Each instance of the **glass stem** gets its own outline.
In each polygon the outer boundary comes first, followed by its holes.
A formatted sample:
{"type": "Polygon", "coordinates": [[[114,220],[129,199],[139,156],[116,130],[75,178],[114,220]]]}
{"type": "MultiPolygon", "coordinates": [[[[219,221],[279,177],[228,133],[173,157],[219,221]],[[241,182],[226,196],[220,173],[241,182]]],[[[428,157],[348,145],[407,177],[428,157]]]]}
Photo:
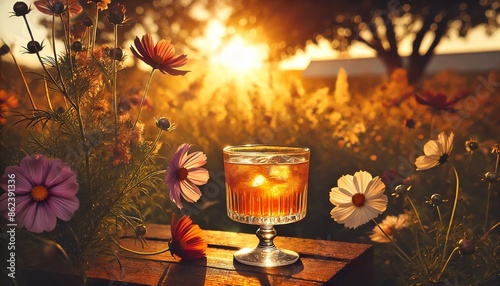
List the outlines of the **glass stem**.
{"type": "Polygon", "coordinates": [[[278,232],[274,229],[273,225],[260,225],[259,229],[256,232],[257,237],[259,238],[259,242],[258,247],[275,247],[273,240],[276,236],[278,232]]]}

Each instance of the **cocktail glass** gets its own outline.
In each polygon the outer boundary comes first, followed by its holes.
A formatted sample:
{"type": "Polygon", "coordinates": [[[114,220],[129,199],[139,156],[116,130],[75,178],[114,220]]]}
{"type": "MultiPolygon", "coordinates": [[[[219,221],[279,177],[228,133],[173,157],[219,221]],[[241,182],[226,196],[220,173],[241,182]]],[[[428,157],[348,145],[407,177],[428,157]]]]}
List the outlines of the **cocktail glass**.
{"type": "Polygon", "coordinates": [[[223,148],[225,177],[226,183],[227,213],[230,219],[242,223],[259,225],[256,235],[259,239],[259,244],[253,248],[245,248],[238,251],[233,255],[236,261],[244,264],[263,267],[268,267],[288,265],[297,261],[299,256],[296,252],[277,248],[272,241],[278,235],[273,226],[296,222],[304,218],[306,214],[310,150],[305,147],[295,147],[264,145],[240,145],[223,148]]]}

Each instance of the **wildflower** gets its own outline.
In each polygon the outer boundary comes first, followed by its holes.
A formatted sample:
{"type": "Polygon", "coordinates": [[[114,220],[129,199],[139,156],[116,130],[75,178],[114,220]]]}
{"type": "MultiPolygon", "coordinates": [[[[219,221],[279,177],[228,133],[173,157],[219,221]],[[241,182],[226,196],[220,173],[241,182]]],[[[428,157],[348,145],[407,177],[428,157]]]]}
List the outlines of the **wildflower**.
{"type": "Polygon", "coordinates": [[[448,202],[448,200],[442,198],[441,194],[435,193],[437,194],[433,194],[430,199],[426,201],[426,203],[431,205],[435,207],[443,203],[448,202]]]}
{"type": "Polygon", "coordinates": [[[404,126],[410,129],[416,128],[415,127],[416,123],[415,120],[410,118],[411,119],[405,119],[404,122],[404,126]]]}
{"type": "Polygon", "coordinates": [[[142,61],[150,66],[154,69],[159,69],[163,74],[167,73],[174,76],[181,75],[185,75],[188,71],[179,70],[175,68],[183,66],[187,63],[187,56],[184,54],[176,56],[173,44],[163,39],[161,40],[155,45],[150,34],[145,34],[140,41],[138,37],[135,38],[134,42],[136,49],[132,46],[130,47],[133,54],[142,61]]]}
{"type": "Polygon", "coordinates": [[[0,47],[0,56],[3,56],[9,53],[10,51],[10,49],[8,45],[4,44],[0,47]]]}
{"type": "Polygon", "coordinates": [[[73,43],[71,47],[72,50],[76,52],[79,52],[83,50],[83,46],[81,42],[80,41],[77,41],[73,42],[73,43]]]}
{"type": "MultiPolygon", "coordinates": [[[[77,182],[76,174],[72,171],[70,167],[64,164],[58,159],[49,159],[42,155],[25,156],[21,161],[19,166],[11,166],[7,167],[0,183],[0,185],[4,190],[8,190],[9,180],[15,179],[11,176],[15,175],[16,189],[16,221],[19,227],[25,227],[28,231],[39,233],[46,231],[50,231],[54,229],[58,218],[64,221],[69,221],[74,213],[79,208],[79,201],[76,196],[79,186],[77,182]]],[[[0,212],[7,215],[7,204],[8,196],[5,192],[0,198],[0,212]]]]}
{"type": "Polygon", "coordinates": [[[438,136],[438,140],[429,140],[424,146],[424,155],[417,158],[415,164],[417,166],[417,170],[426,170],[445,163],[448,159],[448,157],[451,152],[453,148],[453,143],[454,135],[452,131],[448,137],[443,131],[438,136]]]}
{"type": "Polygon", "coordinates": [[[81,12],[83,9],[79,4],[78,0],[38,0],[34,2],[34,4],[38,10],[42,13],[49,15],[59,15],[69,10],[70,16],[74,16],[81,12]]]}
{"type": "Polygon", "coordinates": [[[206,250],[208,245],[204,238],[200,227],[192,222],[189,216],[184,215],[176,223],[174,214],[172,214],[171,229],[171,238],[168,243],[172,257],[178,257],[182,259],[191,260],[206,257],[206,250]]]}
{"type": "Polygon", "coordinates": [[[40,52],[43,48],[43,41],[41,45],[39,42],[33,40],[28,42],[27,47],[23,48],[26,50],[26,53],[34,54],[40,52]]]}
{"type": "Polygon", "coordinates": [[[406,193],[410,191],[411,187],[404,184],[399,184],[394,188],[394,192],[390,195],[397,198],[399,198],[398,197],[406,195],[406,193]]]}
{"type": "Polygon", "coordinates": [[[94,24],[93,19],[87,16],[83,18],[82,23],[84,26],[88,27],[92,27],[94,24]]]}
{"type": "Polygon", "coordinates": [[[434,94],[428,91],[426,91],[419,94],[415,94],[415,97],[418,103],[432,107],[437,110],[444,110],[450,112],[454,112],[456,111],[453,107],[453,105],[469,94],[465,92],[451,100],[448,100],[447,96],[443,93],[439,92],[434,94]]]}
{"type": "Polygon", "coordinates": [[[458,248],[461,255],[469,255],[474,253],[475,248],[472,242],[473,241],[471,241],[467,239],[461,239],[458,244],[458,248]]]}
{"type": "Polygon", "coordinates": [[[111,2],[111,0],[88,0],[87,3],[91,3],[92,2],[96,3],[98,9],[102,11],[108,9],[108,6],[111,2]]]}
{"type": "Polygon", "coordinates": [[[408,227],[408,218],[406,214],[401,214],[398,216],[387,216],[379,225],[374,227],[370,236],[371,240],[375,242],[384,243],[388,243],[395,240],[394,235],[395,234],[402,229],[408,227]],[[381,231],[383,230],[386,235],[381,231]]]}
{"type": "Polygon", "coordinates": [[[108,10],[108,21],[115,25],[122,25],[129,20],[125,15],[126,10],[125,6],[118,3],[108,10]]]}
{"type": "Polygon", "coordinates": [[[489,171],[485,173],[484,176],[482,180],[485,180],[489,182],[490,183],[496,183],[500,181],[500,177],[497,173],[490,171],[489,171]]]}
{"type": "Polygon", "coordinates": [[[189,155],[187,154],[192,145],[186,143],[179,146],[172,158],[166,172],[166,182],[169,186],[170,192],[170,199],[176,204],[179,209],[182,209],[182,204],[180,198],[181,195],[187,202],[196,202],[201,196],[201,191],[199,190],[198,185],[206,184],[209,178],[208,170],[200,167],[206,164],[207,158],[205,154],[201,151],[195,152],[189,155]]]}
{"type": "Polygon", "coordinates": [[[387,196],[383,194],[385,187],[378,176],[373,179],[371,174],[365,171],[359,171],[353,175],[345,175],[338,179],[338,187],[331,188],[330,197],[330,202],[336,206],[331,212],[332,218],[339,223],[346,225],[344,227],[355,228],[365,223],[374,218],[379,214],[386,210],[388,200],[387,196]]]}
{"type": "Polygon", "coordinates": [[[479,146],[478,141],[474,139],[471,139],[467,141],[466,140],[465,145],[466,151],[472,153],[479,148],[479,146]]]}
{"type": "Polygon", "coordinates": [[[16,16],[24,16],[28,14],[31,10],[31,8],[24,2],[16,2],[13,7],[15,17],[16,16]]]}
{"type": "Polygon", "coordinates": [[[123,61],[123,52],[121,48],[117,48],[113,49],[110,49],[109,54],[112,59],[119,61],[123,61]]]}
{"type": "Polygon", "coordinates": [[[162,130],[166,131],[170,131],[174,130],[177,125],[177,124],[171,122],[168,118],[162,117],[160,117],[160,118],[156,120],[156,126],[162,130]]]}

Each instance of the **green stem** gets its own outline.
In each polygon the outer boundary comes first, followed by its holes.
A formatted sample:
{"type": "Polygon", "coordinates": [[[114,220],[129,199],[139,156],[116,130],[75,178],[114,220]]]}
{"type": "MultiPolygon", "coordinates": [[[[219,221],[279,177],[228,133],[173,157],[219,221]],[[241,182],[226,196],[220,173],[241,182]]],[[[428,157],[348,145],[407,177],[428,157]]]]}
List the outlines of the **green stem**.
{"type": "Polygon", "coordinates": [[[438,275],[434,280],[433,282],[435,283],[438,282],[448,265],[448,264],[456,251],[460,248],[456,247],[455,247],[452,252],[451,252],[442,269],[438,275]]]}
{"type": "Polygon", "coordinates": [[[96,6],[96,12],[94,25],[93,30],[93,34],[91,46],[91,55],[92,57],[95,48],[96,36],[97,32],[98,18],[98,14],[99,10],[97,4],[95,4],[96,6]]]}
{"type": "Polygon", "coordinates": [[[452,210],[448,227],[445,239],[444,247],[443,252],[443,259],[444,259],[447,247],[449,236],[453,222],[454,217],[457,205],[459,194],[459,177],[456,169],[453,164],[449,163],[451,165],[455,175],[456,183],[455,196],[452,210]]]}
{"type": "Polygon", "coordinates": [[[45,92],[48,104],[50,110],[53,111],[53,107],[51,101],[48,88],[47,80],[45,78],[43,79],[44,83],[45,92]]]}
{"type": "Polygon", "coordinates": [[[395,243],[391,237],[386,234],[386,233],[374,219],[372,219],[372,220],[385,236],[402,255],[403,257],[400,256],[404,262],[405,261],[408,264],[415,265],[415,264],[409,256],[395,243]]]}
{"type": "MultiPolygon", "coordinates": [[[[113,71],[113,82],[112,95],[113,105],[114,115],[115,135],[115,143],[116,145],[118,134],[118,124],[117,103],[117,80],[116,59],[113,59],[113,67],[112,65],[113,71]]],[[[116,51],[117,45],[118,29],[118,25],[114,25],[114,48],[116,51]]]]}
{"type": "MultiPolygon", "coordinates": [[[[156,147],[156,145],[161,137],[163,131],[161,128],[157,136],[151,145],[149,152],[147,153],[141,161],[137,168],[133,171],[133,175],[132,178],[134,178],[142,167],[147,159],[151,154],[152,152],[156,147]]],[[[123,190],[123,192],[126,192],[127,189],[130,184],[131,184],[132,180],[129,180],[123,190]]]]}
{"type": "Polygon", "coordinates": [[[422,222],[419,215],[418,211],[417,211],[415,206],[410,197],[409,197],[407,193],[405,197],[406,198],[412,207],[413,210],[415,214],[424,235],[427,237],[427,234],[425,230],[422,222]]]}
{"type": "MultiPolygon", "coordinates": [[[[45,73],[51,80],[61,93],[66,96],[66,91],[58,85],[55,79],[52,75],[47,69],[40,55],[40,51],[36,51],[36,54],[39,61],[45,73]]],[[[32,41],[35,41],[34,38],[33,34],[30,28],[29,24],[25,15],[23,15],[23,18],[27,27],[30,37],[32,41]]],[[[70,100],[70,102],[74,107],[74,104],[68,97],[68,100],[70,100]]]]}
{"type": "Polygon", "coordinates": [[[490,228],[480,239],[481,240],[482,240],[494,229],[499,226],[500,226],[500,222],[498,222],[490,228]]]}
{"type": "Polygon", "coordinates": [[[151,80],[153,76],[155,69],[153,68],[149,76],[145,89],[143,96],[141,100],[140,107],[139,106],[139,111],[138,115],[134,124],[134,128],[135,127],[139,120],[141,116],[143,107],[148,90],[151,82],[151,80]]]}
{"type": "Polygon", "coordinates": [[[133,250],[125,247],[119,244],[116,240],[112,238],[113,241],[119,248],[128,252],[140,255],[156,255],[164,253],[170,250],[169,248],[154,252],[142,252],[133,250]]]}
{"type": "Polygon", "coordinates": [[[15,65],[16,65],[21,76],[25,87],[29,97],[31,105],[32,105],[33,111],[34,112],[37,108],[35,103],[30,89],[26,79],[23,72],[22,71],[21,66],[20,66],[15,58],[14,54],[11,51],[10,53],[15,65]]]}
{"type": "MultiPolygon", "coordinates": [[[[490,181],[488,184],[487,200],[486,203],[485,218],[484,227],[486,230],[488,218],[489,213],[490,201],[491,192],[492,184],[490,181]]],[[[494,170],[495,174],[497,174],[500,156],[500,154],[497,153],[496,158],[495,168],[494,170]]]]}
{"type": "Polygon", "coordinates": [[[443,226],[442,220],[442,217],[439,206],[437,205],[436,204],[436,209],[437,211],[440,224],[441,229],[445,228],[443,226]]]}

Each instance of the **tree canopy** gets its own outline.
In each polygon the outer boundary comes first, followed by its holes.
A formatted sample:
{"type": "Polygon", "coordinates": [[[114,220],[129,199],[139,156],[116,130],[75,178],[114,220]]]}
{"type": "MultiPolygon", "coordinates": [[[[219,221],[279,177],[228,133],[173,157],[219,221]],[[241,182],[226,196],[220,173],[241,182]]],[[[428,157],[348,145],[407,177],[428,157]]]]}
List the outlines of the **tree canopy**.
{"type": "Polygon", "coordinates": [[[404,66],[399,49],[402,39],[410,39],[412,48],[407,65],[409,80],[415,83],[420,79],[439,42],[452,31],[456,31],[463,38],[472,27],[485,24],[488,34],[499,26],[500,19],[497,15],[500,8],[500,1],[496,0],[422,0],[418,1],[406,0],[360,0],[356,1],[324,0],[307,1],[301,0],[234,0],[235,11],[228,22],[241,31],[252,31],[265,39],[270,45],[274,58],[279,58],[291,54],[299,48],[303,48],[309,40],[315,43],[322,37],[330,41],[332,47],[338,50],[346,50],[355,41],[361,42],[375,51],[390,73],[396,68],[404,66]],[[430,44],[423,39],[430,35],[430,44]]]}

